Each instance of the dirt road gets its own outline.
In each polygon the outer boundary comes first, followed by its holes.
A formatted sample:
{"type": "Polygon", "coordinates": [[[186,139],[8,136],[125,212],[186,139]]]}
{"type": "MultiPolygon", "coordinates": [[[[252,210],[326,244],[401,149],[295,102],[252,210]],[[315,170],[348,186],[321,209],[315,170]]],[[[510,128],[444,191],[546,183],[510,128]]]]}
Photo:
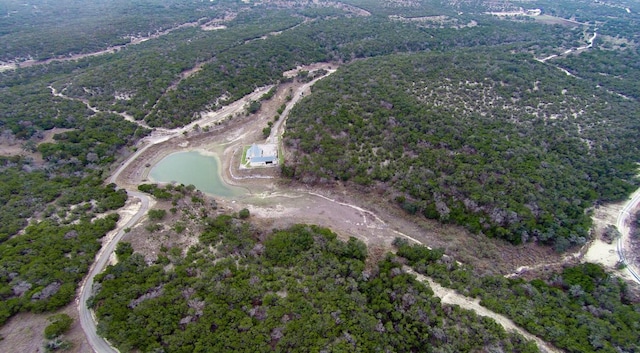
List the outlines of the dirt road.
{"type": "Polygon", "coordinates": [[[0,62],[0,72],[39,65],[45,65],[54,62],[58,62],[75,61],[90,57],[116,53],[124,48],[142,43],[148,40],[160,37],[182,28],[199,26],[198,22],[188,22],[153,34],[148,36],[132,37],[129,43],[121,45],[112,46],[105,49],[89,53],[68,55],[69,56],[59,57],[43,60],[33,60],[4,62],[0,62]]]}
{"type": "MultiPolygon", "coordinates": [[[[568,49],[563,52],[559,54],[553,54],[543,58],[536,58],[534,55],[534,59],[542,63],[546,63],[550,60],[556,58],[560,58],[568,55],[572,53],[579,53],[586,50],[593,48],[593,44],[597,36],[597,31],[594,31],[591,37],[587,40],[588,44],[583,46],[568,49]]],[[[575,75],[566,69],[557,65],[553,65],[568,76],[576,77],[575,75]]]]}
{"type": "MultiPolygon", "coordinates": [[[[127,158],[113,173],[109,181],[129,190],[130,197],[141,199],[141,206],[131,220],[118,227],[116,235],[107,240],[82,288],[78,304],[83,328],[92,346],[98,352],[115,352],[113,348],[95,333],[95,322],[85,304],[90,295],[94,276],[102,270],[126,227],[130,227],[146,213],[150,200],[146,195],[138,193],[135,188],[144,181],[150,167],[167,154],[181,150],[196,149],[219,156],[222,166],[221,175],[228,184],[245,187],[249,192],[244,195],[233,199],[215,198],[228,207],[237,209],[248,208],[255,220],[273,228],[282,228],[295,223],[311,223],[330,228],[343,238],[353,236],[367,244],[371,253],[384,254],[391,248],[390,244],[395,237],[402,236],[414,242],[446,248],[456,255],[458,250],[469,248],[475,253],[492,258],[493,268],[499,268],[500,261],[493,254],[506,253],[488,239],[471,239],[455,227],[445,227],[428,222],[417,225],[413,220],[394,214],[395,209],[380,201],[375,195],[363,195],[340,185],[334,186],[330,189],[311,189],[306,187],[284,184],[276,178],[277,170],[272,168],[240,170],[238,151],[245,145],[255,142],[262,137],[262,129],[271,118],[289,92],[299,93],[308,91],[313,81],[308,84],[297,83],[281,88],[276,96],[282,98],[263,104],[262,112],[252,116],[238,115],[250,100],[256,100],[271,87],[264,87],[219,111],[203,115],[201,119],[179,129],[155,131],[141,142],[136,152],[127,158]],[[221,125],[216,124],[214,130],[206,133],[196,131],[195,126],[204,127],[226,119],[230,115],[235,117],[221,125]],[[262,178],[268,174],[271,178],[262,178]],[[234,178],[235,173],[241,177],[234,178]]],[[[523,259],[530,255],[531,248],[510,248],[506,252],[513,251],[513,258],[523,259]]],[[[297,99],[287,102],[287,109],[291,109],[297,99]]],[[[275,133],[280,135],[282,128],[277,128],[275,133]]],[[[487,310],[478,306],[477,310],[487,310]]]]}
{"type": "Polygon", "coordinates": [[[292,93],[292,97],[291,101],[287,104],[279,120],[275,122],[272,128],[270,135],[267,140],[267,143],[275,144],[279,142],[284,132],[284,128],[286,125],[286,121],[288,117],[291,110],[304,95],[309,95],[311,86],[320,80],[335,72],[336,69],[327,64],[326,67],[319,67],[323,69],[326,68],[328,73],[324,75],[320,76],[305,84],[299,87],[292,93]]]}
{"type": "Polygon", "coordinates": [[[546,342],[524,330],[518,326],[510,319],[500,314],[498,314],[480,305],[478,299],[474,299],[461,295],[454,290],[443,287],[429,278],[416,272],[408,266],[404,266],[405,272],[415,275],[418,281],[428,283],[429,287],[433,290],[435,295],[440,298],[442,303],[452,305],[457,305],[464,309],[470,310],[481,316],[489,317],[493,319],[505,329],[505,330],[518,333],[527,339],[536,342],[539,349],[543,352],[561,353],[562,351],[552,346],[546,342]]]}
{"type": "Polygon", "coordinates": [[[134,198],[140,200],[140,205],[136,213],[124,223],[120,222],[115,230],[106,236],[108,240],[103,246],[97,256],[96,260],[91,268],[89,273],[81,287],[77,302],[81,326],[86,335],[88,341],[95,352],[104,353],[119,352],[103,338],[97,334],[96,323],[92,312],[87,305],[87,301],[91,296],[95,276],[103,271],[107,264],[119,241],[125,233],[124,229],[131,227],[137,223],[148,211],[150,202],[150,198],[146,195],[142,193],[134,191],[127,191],[129,198],[134,198]]]}

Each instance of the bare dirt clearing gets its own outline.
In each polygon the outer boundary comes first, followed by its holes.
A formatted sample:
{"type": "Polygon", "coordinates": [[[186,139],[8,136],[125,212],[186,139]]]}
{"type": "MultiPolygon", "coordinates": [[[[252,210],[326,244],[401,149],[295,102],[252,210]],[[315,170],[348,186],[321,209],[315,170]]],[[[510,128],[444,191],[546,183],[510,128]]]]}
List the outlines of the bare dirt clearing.
{"type": "MultiPolygon", "coordinates": [[[[330,228],[343,238],[353,236],[367,243],[371,257],[379,257],[389,250],[394,237],[402,237],[433,247],[444,248],[447,254],[464,263],[472,264],[481,274],[506,274],[527,267],[537,272],[556,269],[566,263],[577,261],[579,256],[560,256],[549,248],[528,244],[515,247],[510,244],[469,233],[459,227],[445,225],[419,217],[408,216],[394,204],[385,190],[363,190],[339,183],[322,188],[296,184],[279,177],[279,170],[275,168],[239,169],[242,147],[265,139],[262,130],[274,117],[278,108],[285,104],[287,110],[310,89],[310,84],[295,80],[278,86],[276,94],[264,103],[256,114],[246,114],[246,106],[250,101],[258,99],[271,88],[264,87],[218,111],[203,114],[201,119],[179,129],[156,129],[153,134],[140,142],[135,153],[129,156],[114,172],[110,181],[132,190],[146,181],[150,168],[170,153],[195,149],[217,156],[221,162],[220,175],[227,184],[247,189],[246,195],[232,198],[214,197],[218,210],[237,211],[243,208],[249,208],[254,222],[266,228],[283,228],[296,223],[311,223],[330,228]]],[[[161,252],[182,251],[197,242],[198,230],[196,224],[185,222],[183,231],[177,231],[176,224],[186,219],[170,216],[166,221],[158,224],[160,233],[149,236],[150,229],[142,230],[145,221],[133,225],[126,238],[151,261],[161,252]]],[[[482,314],[485,308],[468,307],[482,314]]],[[[191,206],[183,204],[180,211],[189,210],[191,206]]],[[[159,204],[162,209],[169,208],[168,204],[159,204]]],[[[501,323],[509,330],[508,323],[501,323]]],[[[277,138],[280,129],[275,129],[277,138]]],[[[205,212],[214,212],[212,207],[205,212]]],[[[213,202],[210,198],[204,204],[213,202]]],[[[537,341],[542,347],[544,342],[537,341]]]]}
{"type": "Polygon", "coordinates": [[[75,320],[70,330],[64,335],[63,339],[72,343],[74,347],[64,352],[77,353],[83,353],[91,351],[78,319],[78,312],[73,302],[65,307],[53,313],[39,314],[25,313],[21,313],[13,317],[4,325],[0,329],[0,336],[4,337],[4,340],[0,340],[0,352],[45,352],[43,346],[45,342],[44,333],[44,329],[50,323],[46,320],[52,315],[60,313],[65,313],[75,320]]]}
{"type": "Polygon", "coordinates": [[[32,158],[34,154],[28,152],[23,149],[21,144],[16,144],[2,143],[4,144],[0,144],[0,155],[5,156],[19,156],[17,155],[32,156],[32,158]]]}
{"type": "Polygon", "coordinates": [[[616,224],[616,220],[625,203],[616,203],[601,206],[595,210],[593,218],[594,223],[592,232],[595,238],[589,246],[587,251],[584,256],[584,261],[602,264],[609,269],[614,270],[619,259],[616,250],[616,246],[615,242],[608,243],[600,237],[604,232],[607,226],[616,224]]]}
{"type": "Polygon", "coordinates": [[[601,206],[595,210],[593,232],[595,238],[589,246],[582,260],[601,264],[625,280],[636,284],[640,283],[640,271],[638,249],[639,240],[635,233],[635,215],[640,209],[640,189],[635,192],[625,201],[601,206]],[[602,234],[607,233],[607,227],[615,227],[617,233],[615,237],[606,237],[602,234]]]}
{"type": "MultiPolygon", "coordinates": [[[[146,149],[123,169],[117,180],[118,184],[136,188],[139,183],[148,182],[147,177],[150,168],[170,153],[197,149],[219,156],[222,167],[221,174],[226,183],[248,189],[247,195],[234,199],[215,198],[219,204],[237,211],[246,206],[259,221],[272,228],[282,228],[295,223],[312,223],[331,228],[342,237],[353,236],[376,248],[388,250],[394,237],[405,237],[433,247],[441,247],[460,261],[471,264],[484,273],[502,274],[514,272],[518,267],[546,263],[559,263],[563,258],[549,249],[531,244],[515,247],[509,244],[477,235],[473,235],[458,227],[444,225],[418,217],[410,217],[395,206],[383,192],[364,193],[344,185],[338,184],[325,188],[302,186],[279,178],[279,169],[272,168],[239,169],[242,147],[264,139],[262,131],[277,113],[277,109],[283,104],[292,105],[290,98],[304,99],[309,93],[306,83],[296,80],[280,85],[274,97],[262,103],[261,109],[255,114],[247,115],[243,113],[243,106],[249,101],[244,99],[234,104],[235,108],[225,111],[212,112],[206,115],[206,120],[197,121],[182,129],[185,133],[163,142],[142,142],[137,150],[146,149]],[[208,126],[208,131],[192,128],[197,124],[201,127],[208,126]]],[[[295,76],[297,71],[329,70],[335,68],[335,64],[320,63],[307,66],[285,73],[289,77],[295,76]]]]}

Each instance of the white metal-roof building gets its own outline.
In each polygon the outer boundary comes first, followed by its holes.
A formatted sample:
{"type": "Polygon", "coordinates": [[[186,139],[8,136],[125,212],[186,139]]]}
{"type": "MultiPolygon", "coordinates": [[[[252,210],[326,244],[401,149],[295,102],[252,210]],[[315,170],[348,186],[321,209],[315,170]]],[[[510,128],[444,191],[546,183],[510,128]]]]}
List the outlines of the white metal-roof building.
{"type": "Polygon", "coordinates": [[[265,144],[261,145],[257,144],[252,144],[246,153],[246,160],[250,166],[261,166],[274,165],[278,164],[278,159],[277,144],[265,144]]]}

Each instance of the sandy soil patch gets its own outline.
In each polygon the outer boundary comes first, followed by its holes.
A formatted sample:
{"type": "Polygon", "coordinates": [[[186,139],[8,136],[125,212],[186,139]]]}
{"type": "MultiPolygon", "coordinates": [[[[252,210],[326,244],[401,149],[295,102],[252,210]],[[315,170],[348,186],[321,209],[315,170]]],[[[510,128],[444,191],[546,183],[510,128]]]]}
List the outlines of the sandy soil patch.
{"type": "MultiPolygon", "coordinates": [[[[162,220],[154,221],[144,217],[128,232],[124,236],[122,240],[130,243],[136,252],[143,254],[148,263],[155,262],[162,253],[161,248],[163,247],[167,249],[177,248],[181,249],[183,254],[192,246],[198,243],[198,237],[202,231],[202,225],[192,219],[189,215],[201,215],[201,208],[206,206],[199,204],[194,204],[187,200],[191,197],[187,195],[186,199],[178,201],[176,208],[180,210],[175,213],[171,212],[172,203],[168,201],[157,202],[154,207],[149,209],[166,210],[166,215],[162,220]],[[151,232],[145,227],[156,224],[160,224],[162,228],[151,232]],[[177,223],[183,225],[184,229],[178,232],[176,228],[177,223]]],[[[209,216],[214,216],[220,212],[225,206],[218,205],[219,211],[213,210],[209,210],[209,216]]]]}
{"type": "Polygon", "coordinates": [[[16,156],[20,155],[29,156],[34,154],[30,153],[24,150],[20,144],[10,144],[4,143],[6,144],[0,144],[0,155],[5,156],[16,156]]]}
{"type": "Polygon", "coordinates": [[[5,338],[0,343],[0,352],[44,352],[43,345],[45,341],[44,334],[45,327],[49,324],[46,318],[58,313],[67,313],[74,321],[72,327],[64,336],[65,340],[72,342],[73,347],[65,352],[78,353],[83,353],[92,351],[86,340],[85,336],[78,319],[78,314],[74,302],[55,312],[43,314],[24,313],[20,313],[14,316],[4,325],[0,329],[0,335],[5,338]]]}
{"type": "Polygon", "coordinates": [[[640,240],[632,236],[635,226],[633,225],[635,214],[640,208],[640,190],[637,190],[629,199],[623,202],[609,204],[600,207],[596,209],[593,218],[594,222],[593,231],[595,238],[588,246],[585,255],[582,260],[588,262],[592,262],[601,264],[614,273],[624,279],[634,284],[638,288],[638,280],[633,278],[633,273],[640,273],[639,265],[638,244],[640,240]],[[611,225],[615,226],[620,233],[620,238],[607,241],[602,237],[606,227],[611,225]],[[618,268],[621,260],[621,252],[624,256],[627,269],[618,268]]]}
{"type": "MultiPolygon", "coordinates": [[[[141,206],[140,200],[136,198],[129,198],[126,202],[125,206],[119,209],[117,213],[118,213],[120,217],[115,228],[111,231],[106,234],[101,240],[102,244],[109,243],[122,227],[124,227],[139,210],[141,206]]],[[[150,208],[152,208],[156,201],[154,199],[150,199],[150,208]]],[[[99,253],[96,257],[100,257],[99,253]]]]}
{"type": "Polygon", "coordinates": [[[583,258],[583,261],[597,263],[601,264],[609,269],[615,269],[615,266],[618,261],[618,256],[616,250],[616,245],[615,241],[610,244],[602,240],[601,236],[604,232],[606,227],[610,225],[616,225],[617,218],[625,203],[616,203],[614,204],[609,204],[598,207],[594,212],[592,233],[595,239],[590,243],[586,252],[583,258]]]}
{"type": "Polygon", "coordinates": [[[66,132],[72,131],[75,129],[59,128],[53,128],[53,129],[45,131],[44,132],[44,138],[37,144],[46,143],[55,143],[54,137],[56,134],[60,134],[66,132]]]}
{"type": "Polygon", "coordinates": [[[213,19],[200,25],[200,28],[205,31],[222,30],[228,27],[222,23],[231,21],[237,17],[237,13],[231,12],[226,12],[223,17],[213,19]]]}
{"type": "Polygon", "coordinates": [[[313,72],[321,69],[328,70],[335,69],[338,65],[333,65],[329,63],[314,63],[309,65],[299,66],[294,69],[286,71],[282,75],[287,78],[292,78],[298,75],[300,71],[304,71],[313,72]]]}
{"type": "Polygon", "coordinates": [[[213,24],[215,25],[201,25],[201,29],[205,31],[209,31],[222,30],[227,28],[227,26],[223,25],[217,25],[213,24]]]}
{"type": "Polygon", "coordinates": [[[8,71],[9,70],[13,70],[17,68],[17,65],[13,63],[0,63],[0,72],[8,71]]]}

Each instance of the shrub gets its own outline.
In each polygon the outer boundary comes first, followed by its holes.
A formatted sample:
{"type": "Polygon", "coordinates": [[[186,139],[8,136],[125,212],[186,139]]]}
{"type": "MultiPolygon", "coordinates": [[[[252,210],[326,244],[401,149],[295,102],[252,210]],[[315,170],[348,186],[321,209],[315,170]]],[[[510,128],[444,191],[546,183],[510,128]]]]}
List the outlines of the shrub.
{"type": "Polygon", "coordinates": [[[166,211],[161,209],[159,210],[149,210],[148,215],[150,220],[162,220],[166,215],[166,211]]]}
{"type": "Polygon", "coordinates": [[[238,215],[240,219],[246,219],[250,217],[250,211],[247,209],[245,208],[241,210],[240,211],[238,215]]]}
{"type": "Polygon", "coordinates": [[[51,322],[44,330],[45,338],[52,339],[59,336],[68,331],[72,324],[73,320],[69,315],[62,313],[64,314],[57,314],[52,316],[48,318],[48,321],[51,322]]]}

